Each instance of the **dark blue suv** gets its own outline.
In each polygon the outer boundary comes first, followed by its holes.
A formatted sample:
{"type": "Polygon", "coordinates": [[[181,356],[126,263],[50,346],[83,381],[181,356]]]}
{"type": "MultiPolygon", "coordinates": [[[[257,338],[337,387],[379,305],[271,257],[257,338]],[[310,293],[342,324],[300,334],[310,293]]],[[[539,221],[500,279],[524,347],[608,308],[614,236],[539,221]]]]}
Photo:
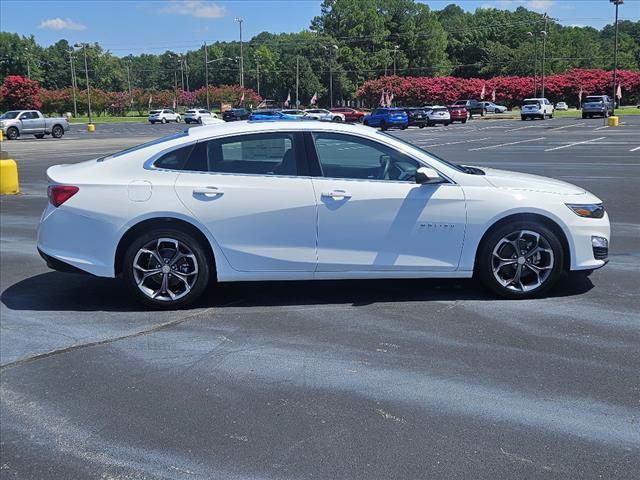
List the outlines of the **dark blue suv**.
{"type": "Polygon", "coordinates": [[[374,127],[380,127],[381,130],[386,130],[395,127],[405,129],[408,127],[408,117],[405,109],[397,108],[380,107],[364,117],[363,124],[374,127]]]}

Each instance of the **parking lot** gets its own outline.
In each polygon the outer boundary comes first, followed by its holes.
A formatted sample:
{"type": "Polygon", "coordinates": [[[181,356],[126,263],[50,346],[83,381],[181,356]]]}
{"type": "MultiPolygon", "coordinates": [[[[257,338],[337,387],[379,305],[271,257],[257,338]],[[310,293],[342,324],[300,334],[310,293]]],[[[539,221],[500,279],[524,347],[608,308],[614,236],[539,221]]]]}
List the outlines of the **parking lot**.
{"type": "Polygon", "coordinates": [[[450,161],[548,176],[580,185],[603,199],[612,221],[611,263],[586,279],[568,279],[546,299],[519,301],[496,300],[471,280],[436,280],[222,283],[197,305],[184,311],[149,312],[131,302],[119,281],[49,271],[35,250],[35,230],[46,201],[46,167],[90,159],[185,128],[184,124],[100,124],[92,135],[76,124],[62,140],[27,138],[1,144],[19,164],[21,195],[1,197],[0,345],[2,448],[0,478],[139,479],[285,479],[578,478],[633,479],[640,470],[640,166],[640,116],[626,116],[619,127],[606,127],[602,119],[555,119],[544,121],[479,120],[453,125],[391,132],[450,161]]]}

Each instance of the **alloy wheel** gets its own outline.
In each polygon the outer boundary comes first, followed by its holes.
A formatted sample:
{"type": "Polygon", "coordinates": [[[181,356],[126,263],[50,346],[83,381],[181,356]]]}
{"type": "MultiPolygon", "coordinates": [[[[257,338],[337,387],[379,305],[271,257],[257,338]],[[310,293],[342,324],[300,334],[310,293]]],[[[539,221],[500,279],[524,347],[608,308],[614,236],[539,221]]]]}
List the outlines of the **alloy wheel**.
{"type": "Polygon", "coordinates": [[[491,263],[494,277],[502,287],[518,293],[531,291],[538,288],[545,283],[553,271],[555,263],[553,251],[549,242],[545,237],[535,231],[527,230],[518,230],[507,235],[498,241],[492,253],[491,263]]]}
{"type": "Polygon", "coordinates": [[[139,289],[144,295],[153,300],[171,302],[178,300],[188,294],[194,286],[198,277],[198,263],[196,257],[190,247],[184,243],[173,238],[159,238],[146,243],[135,255],[132,266],[134,278],[139,289]]]}

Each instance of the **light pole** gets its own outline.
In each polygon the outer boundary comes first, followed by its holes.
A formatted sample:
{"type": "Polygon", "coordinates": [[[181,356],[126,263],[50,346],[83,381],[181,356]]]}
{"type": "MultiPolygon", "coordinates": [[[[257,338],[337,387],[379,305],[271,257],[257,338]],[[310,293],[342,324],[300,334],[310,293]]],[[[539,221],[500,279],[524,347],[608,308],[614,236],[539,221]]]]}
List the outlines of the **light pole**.
{"type": "MultiPolygon", "coordinates": [[[[535,31],[533,32],[527,32],[527,35],[534,38],[534,74],[533,81],[534,97],[537,97],[537,64],[538,60],[537,53],[537,41],[538,37],[546,38],[546,31],[535,31]]],[[[542,81],[544,86],[544,73],[542,81]]],[[[543,60],[543,66],[544,64],[544,58],[543,60]]]]}
{"type": "Polygon", "coordinates": [[[77,118],[77,107],[76,92],[77,84],[76,79],[74,62],[73,49],[70,49],[69,52],[70,63],[71,73],[72,91],[73,99],[74,114],[74,118],[77,118]]]}
{"type": "Polygon", "coordinates": [[[90,92],[90,86],[88,72],[88,67],[86,49],[88,45],[87,43],[81,43],[79,44],[75,44],[75,48],[82,48],[84,56],[85,69],[86,81],[87,92],[88,108],[88,115],[89,125],[93,124],[92,123],[91,101],[90,92]]]}
{"type": "Polygon", "coordinates": [[[243,52],[242,29],[243,19],[240,17],[236,17],[234,20],[239,23],[239,28],[240,50],[240,85],[243,89],[244,87],[244,75],[243,52]]]}
{"type": "Polygon", "coordinates": [[[396,56],[397,52],[400,47],[397,45],[395,45],[393,52],[393,75],[396,76],[396,56]]]}
{"type": "Polygon", "coordinates": [[[219,59],[208,60],[208,53],[206,43],[204,44],[205,56],[205,84],[206,92],[207,110],[210,110],[209,84],[208,73],[208,64],[226,60],[232,60],[237,61],[237,57],[235,58],[225,57],[217,58],[219,59]]]}
{"type": "Polygon", "coordinates": [[[329,73],[330,95],[330,108],[333,108],[333,79],[332,81],[333,74],[332,70],[333,58],[333,51],[338,50],[338,46],[334,44],[329,47],[323,46],[324,49],[329,52],[329,73]]]}
{"type": "Polygon", "coordinates": [[[617,74],[618,52],[618,11],[619,5],[623,4],[625,0],[608,0],[615,5],[615,13],[614,48],[614,58],[613,81],[613,85],[612,89],[613,93],[612,97],[613,103],[612,116],[616,115],[615,114],[616,100],[617,74]]]}

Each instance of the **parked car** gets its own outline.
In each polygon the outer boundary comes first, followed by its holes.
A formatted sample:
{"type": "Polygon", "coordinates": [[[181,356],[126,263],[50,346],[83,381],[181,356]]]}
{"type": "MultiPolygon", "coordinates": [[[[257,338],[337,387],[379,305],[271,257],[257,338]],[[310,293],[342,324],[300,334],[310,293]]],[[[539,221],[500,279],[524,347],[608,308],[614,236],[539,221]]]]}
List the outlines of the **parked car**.
{"type": "Polygon", "coordinates": [[[448,108],[450,114],[450,118],[452,123],[458,121],[464,124],[469,117],[469,113],[465,106],[457,105],[449,105],[448,108]]]}
{"type": "Polygon", "coordinates": [[[404,129],[408,128],[408,117],[406,112],[401,108],[380,107],[366,115],[363,120],[363,125],[374,127],[378,127],[382,130],[386,130],[393,127],[404,129]]]}
{"type": "Polygon", "coordinates": [[[151,124],[160,123],[164,124],[168,122],[172,121],[177,123],[181,121],[180,115],[171,109],[165,108],[163,109],[149,111],[149,115],[148,120],[151,124]]]}
{"type": "Polygon", "coordinates": [[[331,112],[340,113],[344,115],[345,121],[352,122],[362,122],[364,117],[367,113],[361,110],[353,108],[347,107],[340,107],[338,108],[329,109],[331,112]]]}
{"type": "Polygon", "coordinates": [[[483,106],[485,111],[489,113],[504,113],[508,110],[506,106],[498,105],[490,101],[485,101],[481,102],[483,106]]]}
{"type": "Polygon", "coordinates": [[[555,106],[555,110],[560,111],[566,111],[568,110],[568,106],[567,103],[563,102],[557,102],[555,106]]]}
{"type": "Polygon", "coordinates": [[[190,109],[186,111],[184,117],[185,123],[189,124],[193,122],[194,123],[203,123],[202,118],[217,118],[217,114],[211,112],[205,109],[201,109],[195,108],[197,109],[190,109]]]}
{"type": "Polygon", "coordinates": [[[427,110],[427,125],[432,126],[438,124],[442,124],[447,126],[451,123],[451,119],[449,111],[447,107],[443,106],[435,106],[427,110]]]}
{"type": "Polygon", "coordinates": [[[485,109],[483,104],[475,99],[469,99],[467,100],[459,100],[453,103],[453,106],[460,106],[465,107],[468,112],[468,118],[472,119],[474,114],[485,116],[485,109]]]}
{"type": "Polygon", "coordinates": [[[591,95],[586,97],[582,105],[582,118],[590,118],[597,116],[607,117],[614,112],[614,105],[612,100],[606,95],[591,95]]]}
{"type": "Polygon", "coordinates": [[[251,114],[251,112],[244,108],[234,108],[223,112],[223,120],[228,122],[230,121],[247,120],[251,114]]]}
{"type": "Polygon", "coordinates": [[[408,118],[408,126],[417,126],[423,129],[427,124],[428,120],[427,113],[427,109],[420,107],[407,107],[403,109],[406,113],[408,118]]]}
{"type": "Polygon", "coordinates": [[[280,111],[284,114],[296,116],[301,118],[305,116],[305,112],[303,110],[297,109],[284,109],[280,111]]]}
{"type": "Polygon", "coordinates": [[[520,107],[521,113],[521,120],[540,118],[540,119],[553,118],[554,108],[547,98],[529,98],[523,100],[520,107]]]}
{"type": "Polygon", "coordinates": [[[277,120],[299,120],[302,118],[298,116],[286,114],[279,110],[274,110],[267,109],[263,110],[257,110],[251,113],[248,119],[252,121],[277,120]]]}
{"type": "Polygon", "coordinates": [[[38,227],[37,249],[51,268],[92,274],[101,277],[121,277],[134,296],[153,308],[179,308],[197,299],[212,282],[279,280],[476,277],[497,295],[518,299],[542,296],[568,271],[590,272],[607,264],[610,222],[600,199],[580,187],[552,179],[515,172],[455,165],[400,139],[357,125],[318,122],[264,123],[240,122],[194,128],[97,160],[48,168],[49,200],[38,227]]]}
{"type": "Polygon", "coordinates": [[[0,118],[0,128],[5,136],[10,140],[14,140],[24,135],[33,135],[39,139],[43,138],[47,135],[51,135],[55,138],[61,138],[65,132],[69,130],[69,124],[67,118],[63,117],[56,117],[46,118],[40,111],[34,110],[12,110],[4,113],[0,118]]]}
{"type": "Polygon", "coordinates": [[[308,118],[323,121],[341,122],[345,122],[345,115],[341,113],[336,112],[332,112],[328,110],[324,109],[304,109],[305,117],[308,118]]]}

